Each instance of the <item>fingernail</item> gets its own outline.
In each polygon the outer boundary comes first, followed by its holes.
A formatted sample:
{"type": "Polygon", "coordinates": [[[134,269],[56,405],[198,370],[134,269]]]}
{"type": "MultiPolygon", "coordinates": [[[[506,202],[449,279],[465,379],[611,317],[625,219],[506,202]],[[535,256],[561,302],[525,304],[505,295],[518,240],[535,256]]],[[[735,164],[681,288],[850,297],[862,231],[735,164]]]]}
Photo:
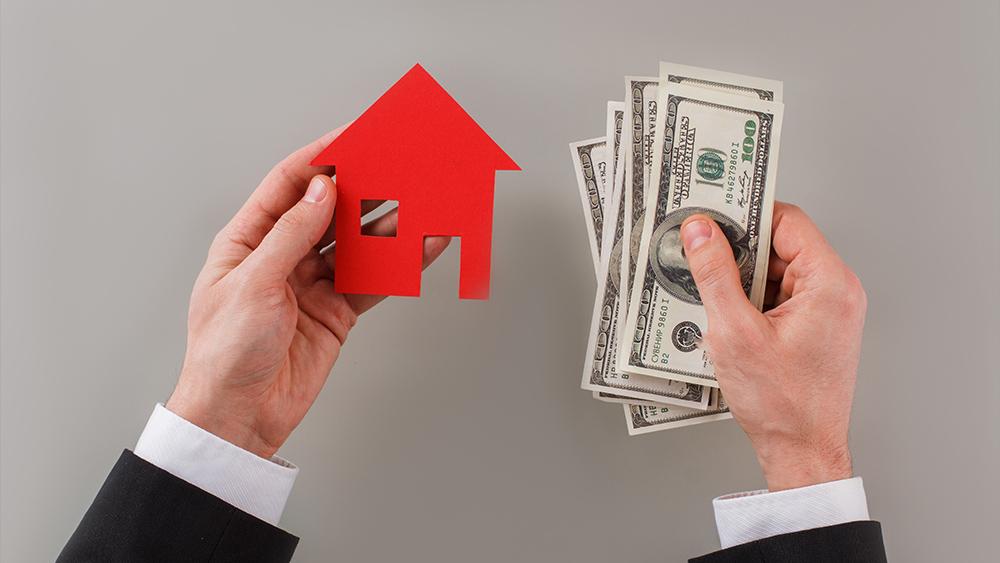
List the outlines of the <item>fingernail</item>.
{"type": "Polygon", "coordinates": [[[688,250],[692,251],[697,249],[709,240],[712,235],[712,227],[704,220],[697,219],[686,224],[682,229],[682,235],[683,241],[688,250]]]}
{"type": "Polygon", "coordinates": [[[327,196],[327,187],[325,182],[320,177],[316,177],[311,181],[303,198],[306,202],[316,203],[321,202],[327,196]]]}

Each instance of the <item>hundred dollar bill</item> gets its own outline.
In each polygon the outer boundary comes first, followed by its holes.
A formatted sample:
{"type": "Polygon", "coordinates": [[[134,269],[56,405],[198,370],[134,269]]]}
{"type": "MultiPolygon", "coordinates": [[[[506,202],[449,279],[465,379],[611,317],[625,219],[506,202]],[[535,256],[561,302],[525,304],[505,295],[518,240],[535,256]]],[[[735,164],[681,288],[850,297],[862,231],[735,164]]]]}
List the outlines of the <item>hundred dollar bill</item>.
{"type": "Polygon", "coordinates": [[[600,262],[606,188],[610,155],[605,137],[570,143],[570,150],[582,203],[588,232],[595,272],[599,269],[600,262]]]}
{"type": "Polygon", "coordinates": [[[783,85],[780,81],[722,71],[691,66],[668,62],[660,62],[659,69],[659,78],[662,84],[672,83],[689,85],[712,90],[766,100],[782,102],[783,85]]]}
{"type": "MultiPolygon", "coordinates": [[[[641,122],[627,115],[634,122],[632,143],[626,149],[643,146],[643,160],[631,162],[634,172],[632,177],[642,174],[645,182],[633,182],[633,197],[627,202],[626,221],[631,234],[630,245],[631,252],[622,261],[627,265],[622,274],[622,284],[627,287],[626,296],[629,304],[622,308],[627,310],[631,303],[631,290],[635,283],[634,278],[635,264],[641,242],[646,200],[652,197],[650,185],[659,184],[660,165],[653,169],[654,153],[662,156],[662,140],[656,142],[657,124],[656,106],[659,101],[659,84],[682,84],[767,100],[781,101],[783,83],[779,81],[662,61],[659,66],[659,75],[652,85],[653,79],[648,77],[626,78],[627,87],[633,99],[633,108],[642,107],[647,108],[646,114],[641,122]],[[651,104],[647,99],[650,95],[655,99],[651,104]]],[[[627,359],[631,346],[620,346],[619,369],[626,372],[634,372],[627,359]]],[[[655,159],[662,165],[661,156],[655,159]]],[[[667,377],[661,373],[655,373],[656,376],[667,377]]]]}
{"type": "Polygon", "coordinates": [[[659,407],[668,406],[667,404],[651,401],[647,401],[606,393],[598,393],[594,392],[594,398],[603,402],[618,404],[633,404],[645,406],[659,407]]]}
{"type": "MultiPolygon", "coordinates": [[[[782,82],[733,73],[667,62],[660,62],[658,77],[626,77],[626,108],[625,119],[629,126],[625,151],[626,165],[626,185],[631,186],[631,196],[626,202],[626,232],[630,233],[629,251],[623,259],[622,285],[627,288],[626,295],[627,303],[631,303],[630,291],[634,284],[635,263],[639,249],[645,214],[645,202],[649,199],[652,183],[654,155],[660,152],[654,140],[656,127],[660,85],[671,83],[684,84],[769,100],[781,101],[782,82]]],[[[622,356],[619,367],[627,369],[627,364],[622,356]]],[[[629,347],[622,347],[623,354],[629,347]]]]}
{"type": "Polygon", "coordinates": [[[625,200],[624,229],[628,251],[623,252],[620,285],[625,288],[623,310],[627,308],[639,245],[646,198],[646,188],[652,164],[652,149],[659,79],[655,77],[631,77],[626,77],[625,135],[623,157],[625,161],[623,168],[623,179],[626,192],[625,200]]]}
{"type": "Polygon", "coordinates": [[[655,405],[627,404],[623,405],[629,435],[631,436],[708,422],[730,419],[732,416],[718,389],[712,389],[713,397],[719,397],[713,400],[712,405],[708,410],[701,410],[665,405],[655,405]]]}
{"type": "Polygon", "coordinates": [[[612,187],[616,182],[616,176],[621,173],[619,167],[621,140],[624,120],[625,108],[625,103],[617,101],[607,101],[606,124],[606,137],[609,147],[612,160],[609,170],[608,193],[612,192],[612,187]]]}
{"type": "MultiPolygon", "coordinates": [[[[610,201],[618,192],[623,184],[623,174],[622,167],[624,162],[623,153],[622,134],[625,111],[625,102],[608,101],[606,117],[606,135],[613,154],[612,163],[609,167],[611,172],[608,176],[608,184],[607,189],[608,195],[605,199],[606,205],[610,205],[610,201]]],[[[607,402],[619,402],[610,400],[611,395],[593,390],[592,394],[595,399],[607,402]]],[[[612,227],[613,220],[609,219],[605,224],[605,228],[612,227]]],[[[598,279],[601,274],[598,270],[598,279]]]]}
{"type": "MultiPolygon", "coordinates": [[[[619,286],[626,289],[618,297],[623,301],[619,306],[622,326],[630,299],[629,293],[632,287],[645,213],[645,203],[648,197],[650,174],[652,169],[654,148],[653,140],[656,120],[660,78],[626,76],[625,138],[623,142],[624,151],[623,180],[625,193],[624,234],[627,251],[623,251],[619,279],[619,286]]],[[[616,353],[612,361],[616,364],[615,369],[624,377],[635,379],[641,374],[631,374],[623,370],[619,357],[628,347],[621,347],[621,339],[627,336],[619,325],[615,347],[623,352],[616,353]]]]}
{"type": "Polygon", "coordinates": [[[622,371],[717,387],[712,364],[698,344],[706,328],[706,315],[688,266],[679,237],[681,223],[689,216],[699,212],[716,220],[731,242],[745,290],[754,306],[761,307],[770,245],[770,232],[783,104],[756,96],[726,92],[666,80],[659,94],[659,104],[663,109],[658,117],[654,142],[657,149],[630,302],[623,333],[630,336],[630,344],[621,348],[622,371]]]}
{"type": "Polygon", "coordinates": [[[598,285],[582,381],[582,388],[597,393],[608,393],[643,401],[650,401],[699,409],[707,408],[710,395],[706,387],[641,375],[635,376],[619,372],[617,368],[617,350],[620,340],[618,333],[620,329],[621,308],[625,302],[620,292],[621,282],[620,276],[624,235],[624,201],[628,195],[621,182],[612,191],[603,236],[602,247],[606,250],[601,257],[598,285]]]}

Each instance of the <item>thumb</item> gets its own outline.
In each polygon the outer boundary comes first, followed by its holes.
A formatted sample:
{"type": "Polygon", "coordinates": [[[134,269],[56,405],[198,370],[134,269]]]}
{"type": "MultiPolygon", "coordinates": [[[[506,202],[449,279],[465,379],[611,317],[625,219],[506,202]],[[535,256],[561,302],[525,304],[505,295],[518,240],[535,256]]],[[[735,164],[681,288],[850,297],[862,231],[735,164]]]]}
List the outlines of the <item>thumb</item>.
{"type": "Polygon", "coordinates": [[[279,279],[286,279],[301,261],[318,243],[328,227],[331,221],[336,201],[336,186],[328,175],[316,175],[310,182],[302,198],[290,209],[281,216],[259,245],[250,255],[245,262],[249,270],[279,279]]]}
{"type": "Polygon", "coordinates": [[[709,325],[720,323],[730,323],[737,319],[745,319],[758,312],[751,304],[745,295],[738,270],[729,241],[716,222],[704,215],[696,214],[686,219],[681,228],[681,235],[690,270],[696,284],[708,317],[709,325]]]}

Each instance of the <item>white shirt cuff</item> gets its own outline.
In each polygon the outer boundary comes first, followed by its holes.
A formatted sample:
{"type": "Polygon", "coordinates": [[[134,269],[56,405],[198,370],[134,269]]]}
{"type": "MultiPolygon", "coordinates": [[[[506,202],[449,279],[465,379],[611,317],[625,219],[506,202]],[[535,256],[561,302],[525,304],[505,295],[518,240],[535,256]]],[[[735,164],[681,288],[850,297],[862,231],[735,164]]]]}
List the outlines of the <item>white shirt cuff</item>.
{"type": "Polygon", "coordinates": [[[720,542],[723,549],[772,536],[855,521],[870,520],[862,478],[855,477],[811,486],[774,492],[764,490],[732,494],[714,499],[713,503],[720,542]]]}
{"type": "Polygon", "coordinates": [[[158,403],[135,447],[134,454],[179,478],[192,484],[239,509],[273,525],[278,524],[298,472],[296,466],[277,456],[267,460],[222,439],[180,417],[158,403]]]}

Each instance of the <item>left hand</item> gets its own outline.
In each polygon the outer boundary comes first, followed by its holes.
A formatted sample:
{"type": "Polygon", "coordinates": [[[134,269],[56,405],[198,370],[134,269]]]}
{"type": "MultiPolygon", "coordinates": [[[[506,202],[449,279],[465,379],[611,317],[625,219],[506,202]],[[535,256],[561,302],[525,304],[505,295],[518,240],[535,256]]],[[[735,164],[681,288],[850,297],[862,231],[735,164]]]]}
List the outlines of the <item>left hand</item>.
{"type": "MultiPolygon", "coordinates": [[[[179,381],[166,406],[171,411],[202,428],[238,446],[263,457],[271,457],[301,421],[319,393],[357,317],[385,297],[341,294],[334,291],[334,254],[321,255],[318,250],[332,243],[334,230],[331,222],[337,199],[336,186],[329,176],[331,168],[309,167],[309,162],[338,135],[339,129],[298,150],[272,169],[241,209],[212,242],[206,263],[195,283],[190,302],[187,350],[179,381]]],[[[392,236],[396,230],[397,216],[395,209],[366,225],[367,233],[392,236]]],[[[428,237],[424,246],[424,267],[439,256],[450,241],[445,237],[428,237]]]]}

